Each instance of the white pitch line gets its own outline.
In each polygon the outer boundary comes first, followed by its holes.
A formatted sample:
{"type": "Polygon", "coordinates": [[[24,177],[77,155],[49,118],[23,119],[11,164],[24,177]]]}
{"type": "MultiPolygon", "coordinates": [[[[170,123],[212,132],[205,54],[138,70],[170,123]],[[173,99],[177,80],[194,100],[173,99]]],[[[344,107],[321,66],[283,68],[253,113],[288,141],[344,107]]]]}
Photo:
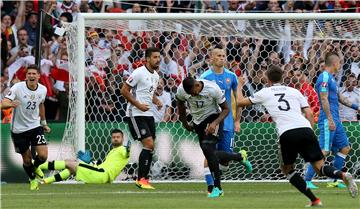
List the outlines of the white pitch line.
{"type": "MultiPolygon", "coordinates": [[[[102,192],[91,191],[83,192],[70,192],[58,193],[54,192],[46,193],[20,193],[4,194],[0,194],[0,196],[37,196],[58,195],[66,195],[64,196],[73,195],[88,195],[93,194],[91,195],[108,194],[125,194],[142,195],[163,194],[203,194],[207,193],[203,191],[198,191],[191,190],[187,191],[151,191],[147,192],[141,191],[124,191],[102,192]]],[[[293,193],[298,193],[298,191],[296,190],[290,190],[268,191],[236,191],[226,192],[226,189],[225,191],[226,194],[272,194],[293,193]]],[[[339,191],[317,191],[317,193],[339,193],[339,191]]]]}

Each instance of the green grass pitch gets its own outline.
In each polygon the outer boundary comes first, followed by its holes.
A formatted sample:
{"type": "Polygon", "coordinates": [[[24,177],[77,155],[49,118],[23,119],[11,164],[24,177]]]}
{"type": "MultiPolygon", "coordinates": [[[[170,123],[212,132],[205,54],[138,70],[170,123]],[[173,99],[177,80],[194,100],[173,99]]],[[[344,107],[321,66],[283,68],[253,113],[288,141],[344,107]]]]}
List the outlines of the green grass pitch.
{"type": "MultiPolygon", "coordinates": [[[[158,209],[206,209],[210,208],[219,209],[246,208],[274,208],[278,209],[287,208],[291,209],[302,208],[308,203],[307,199],[288,183],[223,183],[223,188],[225,193],[224,197],[213,199],[206,198],[205,183],[155,183],[156,190],[150,191],[139,190],[133,183],[122,183],[117,184],[86,185],[84,184],[64,184],[42,185],[39,191],[29,191],[29,184],[5,184],[1,185],[1,208],[22,209],[95,209],[104,208],[108,209],[121,208],[128,209],[135,208],[158,209]]],[[[325,208],[330,209],[349,208],[360,208],[360,198],[351,198],[346,189],[326,188],[326,184],[322,183],[319,189],[313,192],[321,198],[325,208]]]]}

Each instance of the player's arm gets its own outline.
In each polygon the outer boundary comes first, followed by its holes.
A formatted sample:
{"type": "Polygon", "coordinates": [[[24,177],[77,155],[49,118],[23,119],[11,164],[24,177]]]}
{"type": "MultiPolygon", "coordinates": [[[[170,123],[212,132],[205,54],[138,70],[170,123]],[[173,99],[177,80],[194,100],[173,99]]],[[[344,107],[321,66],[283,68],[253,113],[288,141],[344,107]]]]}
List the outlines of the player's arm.
{"type": "Polygon", "coordinates": [[[210,123],[205,131],[207,135],[215,133],[216,130],[218,126],[225,118],[229,113],[229,108],[226,101],[225,96],[221,90],[219,86],[216,85],[216,86],[212,92],[212,96],[216,102],[221,108],[221,111],[218,117],[211,123],[210,123]]]}
{"type": "Polygon", "coordinates": [[[130,92],[132,88],[128,83],[124,82],[122,87],[121,89],[121,93],[127,101],[139,109],[144,112],[150,109],[149,105],[143,104],[142,104],[135,99],[130,92]]]}
{"type": "Polygon", "coordinates": [[[177,105],[179,113],[179,119],[184,127],[189,131],[193,131],[194,127],[190,126],[186,119],[186,112],[185,101],[183,101],[178,98],[177,99],[177,105]]]}
{"type": "Polygon", "coordinates": [[[245,83],[243,78],[241,77],[239,77],[238,80],[237,97],[237,108],[240,108],[252,105],[252,103],[249,98],[245,98],[243,94],[243,87],[245,83]]]}
{"type": "Polygon", "coordinates": [[[206,130],[205,130],[207,135],[215,133],[217,127],[225,118],[229,113],[229,108],[226,101],[224,100],[225,101],[218,106],[220,106],[222,110],[218,117],[208,126],[206,130]]]}
{"type": "Polygon", "coordinates": [[[350,102],[350,100],[339,93],[338,95],[339,101],[342,104],[359,112],[360,114],[360,108],[358,104],[354,104],[350,102]]]}
{"type": "Polygon", "coordinates": [[[307,120],[310,122],[312,129],[314,126],[314,118],[313,113],[310,107],[304,107],[306,108],[302,108],[302,112],[307,120]]]}
{"type": "Polygon", "coordinates": [[[40,123],[46,133],[49,133],[51,130],[47,123],[45,115],[45,107],[44,103],[40,103],[39,107],[40,123]]]}
{"type": "Polygon", "coordinates": [[[328,99],[328,92],[322,92],[324,91],[320,92],[320,96],[321,104],[322,107],[324,112],[325,112],[326,118],[328,119],[329,127],[330,130],[335,130],[335,124],[332,117],[330,110],[330,105],[328,99]]]}
{"type": "Polygon", "coordinates": [[[155,104],[157,107],[159,111],[163,106],[162,102],[159,100],[155,94],[154,92],[152,100],[153,104],[155,104]]]}
{"type": "MultiPolygon", "coordinates": [[[[242,108],[239,106],[237,104],[235,109],[236,111],[235,118],[236,116],[235,121],[235,132],[240,132],[240,121],[242,112],[242,108]]],[[[242,86],[240,89],[239,86],[240,86],[238,81],[236,81],[236,76],[235,79],[236,82],[234,82],[233,94],[235,99],[235,104],[239,103],[238,102],[238,93],[239,95],[238,91],[241,90],[242,92],[242,86]]]]}
{"type": "Polygon", "coordinates": [[[18,106],[21,103],[17,100],[14,100],[14,101],[7,98],[4,98],[1,102],[0,106],[2,110],[3,109],[14,108],[18,106]]]}

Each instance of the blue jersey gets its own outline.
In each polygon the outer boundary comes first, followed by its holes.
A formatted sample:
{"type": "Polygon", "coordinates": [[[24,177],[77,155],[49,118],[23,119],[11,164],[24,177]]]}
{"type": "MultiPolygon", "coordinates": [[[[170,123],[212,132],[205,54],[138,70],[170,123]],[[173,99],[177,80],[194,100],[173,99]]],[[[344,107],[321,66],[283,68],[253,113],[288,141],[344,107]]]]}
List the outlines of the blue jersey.
{"type": "Polygon", "coordinates": [[[231,91],[232,89],[235,93],[237,90],[238,83],[236,75],[232,72],[225,68],[222,74],[219,74],[215,73],[210,67],[210,69],[206,71],[202,74],[200,78],[212,81],[215,81],[222,91],[224,93],[227,104],[229,108],[229,112],[228,116],[224,119],[224,130],[227,131],[233,131],[234,129],[234,120],[232,112],[231,95],[231,91]]]}
{"type": "MultiPolygon", "coordinates": [[[[324,72],[320,74],[316,82],[315,88],[319,98],[320,98],[320,92],[324,92],[328,93],[328,100],[331,114],[334,121],[335,122],[339,122],[341,121],[339,115],[339,103],[337,91],[337,87],[336,82],[333,76],[329,72],[325,71],[324,72]]],[[[327,119],[321,103],[321,98],[320,100],[321,107],[320,109],[319,122],[321,122],[327,119]]]]}

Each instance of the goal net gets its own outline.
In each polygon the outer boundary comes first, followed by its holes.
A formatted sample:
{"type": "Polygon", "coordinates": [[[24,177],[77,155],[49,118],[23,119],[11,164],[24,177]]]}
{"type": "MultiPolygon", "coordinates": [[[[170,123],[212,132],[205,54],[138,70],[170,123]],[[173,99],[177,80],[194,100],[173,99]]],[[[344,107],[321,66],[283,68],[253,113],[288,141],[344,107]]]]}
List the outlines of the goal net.
{"type": "MultiPolygon", "coordinates": [[[[174,97],[178,86],[184,77],[190,75],[198,77],[211,65],[209,50],[218,43],[227,49],[227,68],[236,74],[244,76],[246,82],[244,95],[249,96],[264,87],[266,82],[264,73],[268,65],[273,64],[280,65],[286,72],[285,83],[300,89],[313,85],[324,64],[324,53],[335,50],[342,58],[342,69],[337,77],[339,88],[343,88],[350,74],[359,75],[358,68],[352,67],[352,63],[359,63],[359,53],[360,27],[359,16],[351,14],[340,14],[333,16],[331,20],[324,14],[155,14],[81,14],[77,23],[65,25],[69,60],[70,84],[70,102],[65,134],[59,154],[59,158],[74,158],[78,150],[91,150],[94,159],[103,160],[110,147],[110,131],[114,128],[119,128],[124,131],[127,140],[131,137],[125,121],[126,100],[120,95],[120,88],[132,71],[143,64],[145,49],[153,45],[161,49],[161,60],[160,71],[162,84],[156,91],[163,101],[164,109],[156,111],[157,131],[151,178],[159,180],[198,180],[203,178],[203,155],[195,135],[186,131],[179,122],[174,97]]],[[[273,180],[286,179],[279,169],[277,137],[274,125],[263,107],[253,106],[243,110],[241,120],[241,132],[236,134],[234,142],[234,150],[247,149],[254,168],[252,174],[245,174],[243,166],[235,163],[230,164],[230,169],[222,174],[225,180],[273,180]]],[[[359,122],[344,122],[344,126],[352,146],[352,150],[347,159],[346,168],[360,179],[359,142],[360,129],[359,122]]],[[[136,141],[132,144],[130,162],[118,178],[118,180],[132,179],[137,173],[137,163],[139,154],[142,148],[140,142],[136,141]]],[[[318,112],[318,105],[307,88],[304,94],[309,100],[314,111],[318,112]]],[[[305,163],[299,160],[296,168],[302,170],[305,163]]]]}

